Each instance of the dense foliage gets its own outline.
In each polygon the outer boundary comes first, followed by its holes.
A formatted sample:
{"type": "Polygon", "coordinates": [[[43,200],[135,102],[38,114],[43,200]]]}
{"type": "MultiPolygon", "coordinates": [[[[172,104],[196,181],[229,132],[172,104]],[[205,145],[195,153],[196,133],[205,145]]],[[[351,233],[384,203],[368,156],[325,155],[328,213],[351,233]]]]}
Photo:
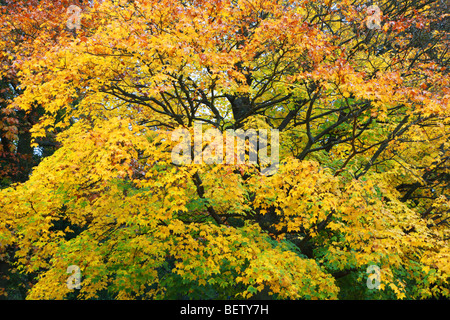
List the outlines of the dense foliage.
{"type": "Polygon", "coordinates": [[[0,122],[2,189],[0,193],[0,259],[10,264],[16,281],[22,281],[27,299],[100,299],[246,298],[267,296],[280,299],[406,299],[449,297],[450,253],[450,204],[449,15],[446,1],[420,0],[406,1],[380,0],[381,28],[368,28],[367,0],[207,0],[155,0],[75,2],[46,0],[2,1],[0,8],[0,122]],[[260,165],[216,163],[172,164],[171,152],[177,143],[170,138],[174,129],[183,128],[193,133],[194,123],[202,123],[203,130],[215,128],[225,135],[226,129],[279,129],[280,161],[276,174],[262,175],[260,165]],[[82,278],[81,289],[68,289],[66,269],[71,265],[79,266],[82,278]],[[82,9],[80,29],[67,28],[67,8],[74,3],[82,9]],[[380,267],[380,289],[368,289],[366,269],[372,264],[380,267]]]}

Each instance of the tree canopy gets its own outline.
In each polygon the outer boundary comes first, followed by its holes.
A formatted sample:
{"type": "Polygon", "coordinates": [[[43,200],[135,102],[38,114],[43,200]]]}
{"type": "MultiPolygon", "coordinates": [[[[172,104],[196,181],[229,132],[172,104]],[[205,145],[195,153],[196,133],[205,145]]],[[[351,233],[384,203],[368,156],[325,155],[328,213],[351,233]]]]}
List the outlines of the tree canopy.
{"type": "Polygon", "coordinates": [[[0,192],[0,259],[14,264],[15,270],[33,276],[25,297],[32,299],[96,299],[249,298],[264,294],[276,299],[416,299],[450,296],[449,277],[450,201],[449,18],[447,2],[434,0],[395,1],[231,0],[37,1],[2,1],[0,20],[0,147],[3,188],[0,192]],[[280,159],[276,174],[264,175],[259,164],[200,163],[174,164],[170,154],[177,142],[171,139],[172,132],[180,127],[193,134],[195,123],[201,123],[204,131],[213,127],[225,135],[226,130],[279,130],[280,159]],[[80,289],[68,289],[66,269],[71,265],[79,266],[82,278],[80,289]],[[368,266],[379,266],[380,289],[371,289],[366,285],[368,266]],[[77,5],[81,10],[80,28],[68,28],[68,6],[77,5]],[[380,28],[370,28],[368,6],[377,4],[381,13],[380,28]]]}

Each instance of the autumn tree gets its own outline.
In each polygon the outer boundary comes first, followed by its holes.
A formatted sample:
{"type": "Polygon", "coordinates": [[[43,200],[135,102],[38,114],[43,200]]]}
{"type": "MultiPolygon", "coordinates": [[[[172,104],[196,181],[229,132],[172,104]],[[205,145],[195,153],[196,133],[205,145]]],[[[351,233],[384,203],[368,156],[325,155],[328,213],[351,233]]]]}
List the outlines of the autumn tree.
{"type": "MultiPolygon", "coordinates": [[[[21,110],[28,115],[38,106],[44,111],[31,130],[35,144],[53,134],[61,147],[37,166],[28,180],[0,192],[0,248],[16,245],[17,270],[36,275],[36,283],[26,297],[48,299],[113,297],[117,299],[152,298],[247,298],[263,293],[277,299],[418,298],[449,296],[449,140],[448,9],[445,1],[379,1],[379,28],[370,27],[367,1],[278,1],[274,0],[122,1],[104,0],[83,6],[80,30],[67,30],[67,16],[60,2],[54,17],[39,21],[33,41],[27,42],[28,54],[12,56],[21,93],[11,98],[4,110],[21,110]],[[228,129],[280,130],[280,163],[275,174],[264,175],[260,164],[199,163],[173,164],[171,154],[177,142],[171,138],[174,130],[182,128],[193,135],[196,122],[225,134],[228,129]],[[67,269],[71,265],[79,266],[82,277],[81,290],[67,288],[67,269]],[[367,287],[367,268],[372,265],[380,267],[379,290],[367,287]]],[[[30,12],[46,15],[51,4],[39,0],[30,12]]]]}
{"type": "Polygon", "coordinates": [[[46,51],[46,47],[42,45],[43,42],[56,44],[60,36],[66,36],[63,28],[58,28],[54,26],[65,19],[64,13],[69,2],[65,1],[34,1],[0,1],[0,42],[1,46],[0,61],[0,134],[1,139],[0,150],[0,168],[2,175],[1,187],[4,187],[13,182],[23,182],[27,180],[33,166],[39,162],[40,158],[50,155],[58,147],[52,134],[36,141],[39,149],[37,153],[31,145],[31,127],[38,122],[39,117],[44,113],[44,109],[37,103],[31,105],[27,112],[19,108],[10,108],[11,101],[24,92],[20,82],[20,64],[32,56],[36,57],[46,51]]]}

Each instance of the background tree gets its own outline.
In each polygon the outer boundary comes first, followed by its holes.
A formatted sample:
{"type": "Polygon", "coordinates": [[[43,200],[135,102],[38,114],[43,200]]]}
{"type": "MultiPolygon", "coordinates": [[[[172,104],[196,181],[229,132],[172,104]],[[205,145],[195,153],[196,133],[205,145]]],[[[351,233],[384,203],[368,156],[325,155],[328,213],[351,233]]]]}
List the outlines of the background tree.
{"type": "MultiPolygon", "coordinates": [[[[0,53],[0,177],[0,188],[6,187],[13,183],[26,181],[33,167],[37,165],[43,158],[52,154],[58,146],[52,133],[35,141],[35,147],[31,147],[31,127],[37,123],[39,118],[44,112],[44,108],[34,103],[27,112],[20,108],[9,108],[12,100],[23,93],[23,89],[20,83],[20,63],[28,59],[33,55],[38,56],[47,49],[41,45],[43,38],[55,45],[61,36],[67,36],[67,29],[54,26],[66,19],[63,13],[68,5],[69,1],[0,1],[0,22],[2,26],[0,32],[0,42],[2,49],[0,53]]],[[[7,251],[13,256],[14,248],[9,247],[7,251]]],[[[10,274],[3,274],[3,277],[15,278],[10,274]]],[[[70,2],[82,6],[82,1],[70,2]]],[[[18,287],[15,283],[8,287],[18,287]]]]}

